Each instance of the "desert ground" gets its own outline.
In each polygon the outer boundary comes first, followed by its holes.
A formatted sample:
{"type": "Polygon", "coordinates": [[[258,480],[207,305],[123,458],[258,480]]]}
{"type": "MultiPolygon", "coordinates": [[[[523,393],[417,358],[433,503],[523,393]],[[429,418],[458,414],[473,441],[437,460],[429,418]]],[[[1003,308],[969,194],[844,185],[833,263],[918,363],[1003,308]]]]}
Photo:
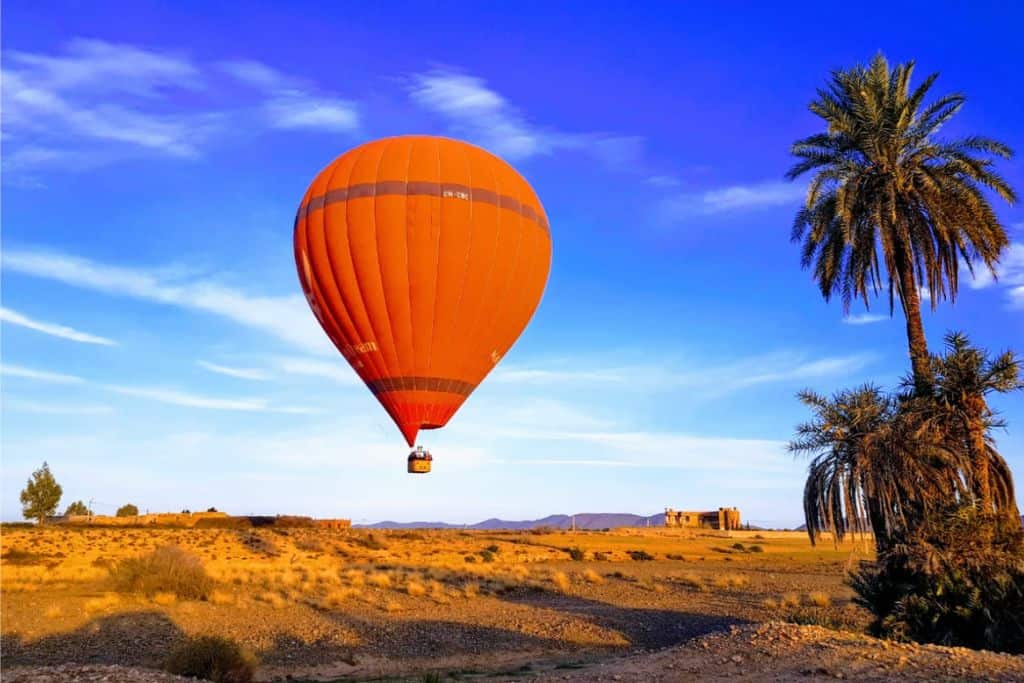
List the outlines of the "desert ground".
{"type": "Polygon", "coordinates": [[[160,668],[170,649],[188,635],[215,634],[235,640],[259,659],[259,680],[628,680],[803,680],[825,678],[947,680],[1024,680],[1024,658],[947,648],[886,643],[863,635],[868,615],[851,602],[852,592],[843,584],[846,571],[872,556],[868,539],[811,547],[805,535],[797,532],[727,532],[655,529],[584,531],[333,530],[308,528],[204,529],[5,526],[2,536],[2,643],[4,680],[47,681],[77,676],[83,680],[175,680],[167,675],[142,673],[160,668]],[[198,589],[161,590],[159,586],[125,587],[123,562],[171,546],[195,557],[210,580],[198,589]]]}

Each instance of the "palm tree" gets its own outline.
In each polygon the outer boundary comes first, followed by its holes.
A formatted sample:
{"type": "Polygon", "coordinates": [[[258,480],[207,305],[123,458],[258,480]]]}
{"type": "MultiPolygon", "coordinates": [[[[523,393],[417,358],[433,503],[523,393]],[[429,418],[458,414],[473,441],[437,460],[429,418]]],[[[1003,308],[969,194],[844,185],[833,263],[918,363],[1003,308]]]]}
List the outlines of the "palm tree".
{"type": "Polygon", "coordinates": [[[938,423],[915,411],[904,411],[904,404],[872,385],[865,385],[856,389],[841,391],[829,398],[807,390],[799,394],[799,399],[813,411],[812,420],[797,427],[797,435],[789,445],[790,452],[812,457],[803,500],[808,533],[813,544],[823,531],[832,531],[838,543],[849,533],[863,532],[870,524],[879,554],[913,538],[922,521],[949,505],[970,498],[969,479],[971,463],[964,449],[948,449],[944,435],[937,427],[938,423]]]}
{"type": "Polygon", "coordinates": [[[1002,513],[1019,524],[1019,514],[1015,501],[1012,479],[1005,462],[995,449],[989,433],[1005,423],[988,407],[985,397],[991,393],[1006,393],[1024,388],[1021,376],[1021,361],[1009,350],[993,358],[986,352],[971,345],[967,336],[959,332],[950,332],[944,339],[946,354],[931,356],[930,370],[934,379],[933,396],[919,404],[922,409],[932,413],[931,417],[948,430],[950,440],[964,444],[971,458],[973,491],[980,509],[985,514],[1002,513]]]}
{"type": "Polygon", "coordinates": [[[819,90],[809,109],[827,123],[827,130],[795,142],[790,151],[800,160],[786,174],[791,181],[813,170],[805,202],[795,219],[792,240],[802,243],[802,266],[812,269],[825,300],[840,294],[846,311],[855,297],[868,302],[887,283],[891,315],[898,296],[904,313],[916,392],[923,393],[930,387],[928,350],[920,313],[920,287],[927,287],[933,309],[940,298],[956,299],[961,261],[972,272],[977,263],[993,273],[1009,240],[984,191],[987,187],[1012,205],[1017,197],[1008,183],[993,169],[993,156],[1009,160],[1013,152],[1003,143],[984,137],[972,136],[952,141],[935,140],[938,129],[960,111],[967,99],[961,94],[948,94],[925,106],[924,100],[939,74],[932,74],[911,92],[910,83],[914,61],[891,68],[881,53],[868,65],[834,72],[827,87],[819,90]]]}

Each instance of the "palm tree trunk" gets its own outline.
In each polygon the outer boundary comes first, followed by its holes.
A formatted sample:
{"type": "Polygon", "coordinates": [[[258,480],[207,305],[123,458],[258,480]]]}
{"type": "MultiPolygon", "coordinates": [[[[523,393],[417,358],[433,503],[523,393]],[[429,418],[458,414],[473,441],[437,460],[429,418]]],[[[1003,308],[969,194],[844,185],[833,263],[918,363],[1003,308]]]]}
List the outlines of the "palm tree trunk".
{"type": "Polygon", "coordinates": [[[920,297],[913,268],[913,259],[908,246],[900,241],[895,250],[895,261],[900,287],[900,297],[905,316],[909,351],[915,388],[917,395],[926,395],[931,392],[932,378],[928,349],[920,309],[920,297]]]}
{"type": "Polygon", "coordinates": [[[966,421],[966,427],[969,453],[972,461],[973,479],[973,488],[980,509],[985,515],[993,512],[990,482],[989,460],[984,438],[985,431],[984,418],[984,413],[987,407],[984,398],[979,395],[970,395],[965,398],[966,407],[969,416],[966,421]]]}

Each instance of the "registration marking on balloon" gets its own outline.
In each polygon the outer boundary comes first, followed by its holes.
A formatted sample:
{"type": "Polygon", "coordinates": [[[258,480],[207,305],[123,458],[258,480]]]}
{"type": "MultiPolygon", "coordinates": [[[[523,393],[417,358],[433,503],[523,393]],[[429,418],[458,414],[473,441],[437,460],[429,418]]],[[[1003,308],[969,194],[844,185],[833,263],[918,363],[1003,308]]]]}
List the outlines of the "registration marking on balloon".
{"type": "MultiPolygon", "coordinates": [[[[371,141],[339,156],[315,177],[296,213],[294,243],[296,262],[303,291],[320,325],[413,447],[420,430],[443,428],[460,407],[523,332],[543,296],[551,265],[551,230],[540,201],[526,180],[503,160],[478,147],[452,139],[423,136],[405,136],[371,141]]],[[[429,472],[429,453],[419,455],[408,471],[429,472]]]]}

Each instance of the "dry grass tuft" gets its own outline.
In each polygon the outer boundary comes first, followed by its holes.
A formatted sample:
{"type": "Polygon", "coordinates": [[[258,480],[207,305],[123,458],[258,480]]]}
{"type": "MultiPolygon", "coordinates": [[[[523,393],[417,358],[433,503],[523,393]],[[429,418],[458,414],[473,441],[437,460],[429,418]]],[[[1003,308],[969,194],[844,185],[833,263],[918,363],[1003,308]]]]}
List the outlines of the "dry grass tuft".
{"type": "Polygon", "coordinates": [[[387,574],[382,572],[374,572],[367,577],[366,581],[372,586],[382,589],[389,589],[392,585],[391,577],[387,574]]]}
{"type": "Polygon", "coordinates": [[[105,593],[102,597],[92,598],[85,602],[84,608],[87,613],[91,613],[105,611],[121,604],[121,597],[114,593],[105,593]]]}
{"type": "Polygon", "coordinates": [[[780,601],[780,606],[785,608],[789,608],[798,607],[800,604],[800,600],[799,596],[795,594],[790,593],[783,596],[780,601]]]}
{"type": "Polygon", "coordinates": [[[152,600],[155,604],[162,606],[169,606],[174,604],[177,600],[176,594],[169,592],[158,592],[153,595],[152,600]]]}
{"type": "Polygon", "coordinates": [[[583,577],[588,583],[595,584],[604,584],[604,577],[592,569],[588,569],[583,572],[583,577]]]}
{"type": "Polygon", "coordinates": [[[60,605],[54,605],[47,608],[44,612],[44,617],[51,619],[56,618],[60,616],[62,611],[60,605]]]}
{"type": "Polygon", "coordinates": [[[713,583],[717,588],[738,588],[748,585],[749,579],[745,575],[737,574],[726,574],[716,578],[713,583]]]}
{"type": "Polygon", "coordinates": [[[215,590],[210,593],[208,598],[209,602],[215,605],[230,605],[235,603],[234,595],[225,591],[215,590]]]}
{"type": "Polygon", "coordinates": [[[427,589],[421,582],[414,580],[407,581],[405,588],[407,593],[413,597],[421,597],[427,594],[427,589]]]}
{"type": "Polygon", "coordinates": [[[475,583],[468,583],[464,585],[462,590],[465,597],[470,599],[475,598],[479,595],[480,589],[479,584],[475,583]]]}
{"type": "Polygon", "coordinates": [[[182,643],[172,650],[165,664],[165,669],[171,673],[191,678],[199,678],[219,683],[249,683],[253,679],[256,663],[254,658],[237,644],[225,638],[214,636],[198,636],[182,643]]]}
{"type": "Polygon", "coordinates": [[[826,607],[830,605],[831,601],[830,596],[826,593],[818,591],[814,591],[807,594],[806,599],[809,604],[819,607],[826,607]]]}
{"type": "Polygon", "coordinates": [[[177,546],[163,546],[145,555],[122,560],[111,569],[111,578],[116,591],[123,593],[137,593],[151,597],[158,593],[172,593],[181,599],[205,599],[212,588],[212,581],[205,571],[199,558],[186,552],[177,546]]]}
{"type": "Polygon", "coordinates": [[[551,582],[555,585],[557,589],[563,592],[567,592],[569,589],[571,584],[568,576],[563,571],[555,571],[550,578],[551,582]]]}

